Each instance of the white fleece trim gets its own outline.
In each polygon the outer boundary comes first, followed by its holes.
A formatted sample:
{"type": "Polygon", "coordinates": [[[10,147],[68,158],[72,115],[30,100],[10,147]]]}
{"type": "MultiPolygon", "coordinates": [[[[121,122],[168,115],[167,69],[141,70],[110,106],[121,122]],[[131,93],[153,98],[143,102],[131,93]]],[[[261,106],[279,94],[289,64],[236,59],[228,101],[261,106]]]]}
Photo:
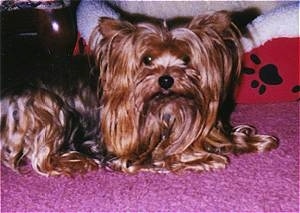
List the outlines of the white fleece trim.
{"type": "Polygon", "coordinates": [[[291,38],[295,37],[299,37],[299,2],[296,2],[283,7],[280,7],[266,14],[262,15],[258,17],[251,23],[247,27],[250,34],[250,38],[243,37],[241,40],[245,52],[248,52],[257,47],[262,45],[266,42],[272,39],[283,37],[291,38]]]}
{"type": "MultiPolygon", "coordinates": [[[[222,9],[235,10],[242,10],[242,8],[253,7],[257,7],[264,13],[247,26],[250,36],[241,38],[241,41],[245,52],[248,52],[257,47],[272,39],[282,37],[299,37],[299,2],[290,3],[287,1],[272,1],[271,3],[263,1],[229,1],[224,4],[220,4],[220,2],[208,1],[192,1],[188,2],[174,1],[170,2],[166,1],[151,2],[143,1],[111,1],[110,2],[127,11],[132,12],[138,12],[162,18],[167,18],[180,15],[195,15],[200,14],[213,8],[216,10],[222,9]],[[277,10],[273,8],[277,6],[277,10]]],[[[106,17],[119,18],[119,14],[108,5],[106,1],[100,0],[81,0],[77,10],[77,18],[78,30],[86,41],[88,41],[92,31],[98,23],[99,17],[106,17]]]]}
{"type": "Polygon", "coordinates": [[[91,34],[93,30],[97,25],[100,17],[106,17],[117,18],[120,16],[108,6],[107,5],[105,1],[101,0],[81,0],[77,10],[77,24],[78,30],[83,38],[87,41],[88,41],[91,34]]]}
{"type": "Polygon", "coordinates": [[[78,30],[87,42],[92,31],[97,24],[99,17],[105,16],[106,17],[119,18],[119,14],[110,6],[111,4],[115,5],[125,11],[133,13],[139,13],[165,19],[180,16],[193,16],[215,11],[220,10],[239,11],[250,7],[250,8],[254,7],[259,9],[263,14],[279,6],[287,3],[287,1],[249,1],[207,1],[175,0],[177,1],[163,0],[158,1],[148,0],[139,1],[133,0],[129,1],[123,0],[81,0],[77,9],[77,18],[78,30]]]}

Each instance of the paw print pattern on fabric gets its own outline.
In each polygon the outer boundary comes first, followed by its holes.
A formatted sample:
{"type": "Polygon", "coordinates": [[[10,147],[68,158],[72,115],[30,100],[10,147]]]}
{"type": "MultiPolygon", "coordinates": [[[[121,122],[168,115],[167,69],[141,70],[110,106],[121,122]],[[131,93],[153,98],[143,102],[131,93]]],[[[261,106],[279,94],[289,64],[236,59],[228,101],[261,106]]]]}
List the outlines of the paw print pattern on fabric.
{"type": "Polygon", "coordinates": [[[300,92],[300,85],[297,85],[292,88],[292,92],[295,93],[300,92]]]}
{"type": "Polygon", "coordinates": [[[300,78],[299,49],[299,37],[294,38],[278,38],[272,39],[260,46],[255,48],[249,52],[243,54],[243,68],[240,81],[236,91],[236,103],[269,103],[300,100],[300,78]]]}
{"type": "MultiPolygon", "coordinates": [[[[283,81],[282,77],[279,74],[278,68],[273,64],[266,64],[260,68],[258,72],[259,80],[253,80],[251,83],[251,87],[254,88],[258,88],[258,93],[261,95],[265,93],[268,85],[280,85],[283,81]]],[[[250,54],[250,59],[254,64],[258,65],[262,64],[260,59],[257,55],[253,54],[250,54]]],[[[242,73],[249,75],[255,74],[255,70],[251,68],[247,67],[243,67],[242,73]]]]}

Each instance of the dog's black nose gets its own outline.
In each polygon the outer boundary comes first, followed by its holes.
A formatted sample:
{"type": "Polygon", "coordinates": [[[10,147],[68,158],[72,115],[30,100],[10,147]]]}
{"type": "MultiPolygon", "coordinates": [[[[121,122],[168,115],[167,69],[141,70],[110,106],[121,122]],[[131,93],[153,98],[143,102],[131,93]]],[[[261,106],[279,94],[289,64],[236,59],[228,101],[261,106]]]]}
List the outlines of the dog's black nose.
{"type": "Polygon", "coordinates": [[[166,75],[162,76],[158,79],[160,87],[164,89],[168,89],[171,88],[174,82],[174,79],[169,75],[166,75]]]}

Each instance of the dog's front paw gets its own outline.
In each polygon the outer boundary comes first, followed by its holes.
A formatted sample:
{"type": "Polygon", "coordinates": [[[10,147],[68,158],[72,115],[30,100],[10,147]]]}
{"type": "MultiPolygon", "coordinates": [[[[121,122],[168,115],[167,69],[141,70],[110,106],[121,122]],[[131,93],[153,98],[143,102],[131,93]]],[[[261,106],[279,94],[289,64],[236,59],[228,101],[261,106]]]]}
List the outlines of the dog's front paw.
{"type": "Polygon", "coordinates": [[[225,156],[217,154],[202,152],[204,153],[196,153],[191,155],[189,154],[182,154],[181,158],[180,159],[183,164],[185,170],[199,171],[199,172],[203,171],[207,171],[220,169],[224,169],[228,163],[228,158],[225,156]]]}
{"type": "Polygon", "coordinates": [[[92,159],[83,155],[80,153],[73,151],[62,154],[63,155],[51,156],[49,164],[45,164],[43,168],[43,172],[48,174],[51,175],[59,175],[63,174],[64,175],[71,176],[74,174],[79,173],[83,174],[93,170],[97,170],[97,169],[101,168],[100,162],[98,160],[92,159]]]}

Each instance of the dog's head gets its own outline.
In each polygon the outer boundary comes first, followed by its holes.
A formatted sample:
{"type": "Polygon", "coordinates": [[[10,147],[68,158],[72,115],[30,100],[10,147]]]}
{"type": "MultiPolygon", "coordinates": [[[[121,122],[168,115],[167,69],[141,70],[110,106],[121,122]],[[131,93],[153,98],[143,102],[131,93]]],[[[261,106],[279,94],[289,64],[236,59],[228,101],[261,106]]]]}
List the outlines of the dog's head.
{"type": "Polygon", "coordinates": [[[100,69],[99,92],[101,103],[101,129],[103,140],[109,152],[121,159],[125,159],[126,164],[120,167],[128,167],[128,161],[144,163],[147,158],[150,163],[162,160],[167,157],[176,155],[181,153],[194,143],[200,148],[212,132],[216,135],[219,118],[220,106],[231,90],[232,83],[238,78],[241,63],[240,58],[241,54],[237,28],[231,23],[229,13],[222,11],[214,14],[195,17],[186,26],[169,29],[164,25],[145,23],[131,24],[127,22],[108,18],[101,18],[98,26],[95,30],[90,43],[93,48],[96,59],[100,69]],[[101,34],[101,39],[96,35],[101,34]]]}

